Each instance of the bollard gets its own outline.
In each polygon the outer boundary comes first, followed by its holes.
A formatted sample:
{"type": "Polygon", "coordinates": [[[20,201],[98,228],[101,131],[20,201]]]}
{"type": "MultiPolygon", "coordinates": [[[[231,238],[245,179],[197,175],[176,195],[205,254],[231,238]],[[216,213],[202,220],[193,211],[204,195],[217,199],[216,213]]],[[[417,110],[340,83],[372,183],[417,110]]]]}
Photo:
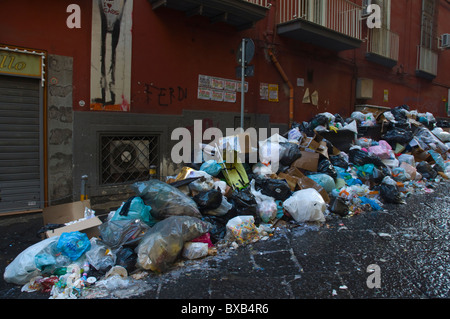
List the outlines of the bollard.
{"type": "Polygon", "coordinates": [[[81,178],[81,192],[80,199],[81,201],[89,199],[86,193],[86,186],[88,177],[87,175],[83,175],[81,178]]]}

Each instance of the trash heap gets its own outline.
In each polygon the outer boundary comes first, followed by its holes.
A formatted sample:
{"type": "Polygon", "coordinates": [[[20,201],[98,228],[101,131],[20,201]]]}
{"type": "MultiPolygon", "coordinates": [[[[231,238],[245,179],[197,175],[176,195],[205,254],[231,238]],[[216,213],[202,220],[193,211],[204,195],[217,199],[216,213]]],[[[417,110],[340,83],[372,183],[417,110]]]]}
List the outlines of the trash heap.
{"type": "Polygon", "coordinates": [[[164,180],[152,179],[131,184],[134,194],[115,211],[110,212],[105,222],[98,226],[98,235],[89,238],[87,234],[79,231],[67,232],[44,239],[20,253],[6,269],[4,275],[5,281],[23,286],[22,291],[42,291],[50,293],[50,298],[79,298],[96,289],[114,290],[134,284],[150,273],[162,273],[170,270],[178,260],[192,260],[218,254],[221,248],[238,246],[269,238],[278,228],[305,223],[322,224],[329,215],[346,218],[369,211],[381,211],[385,204],[402,204],[411,193],[433,192],[433,184],[450,178],[450,125],[443,121],[437,122],[431,114],[412,111],[405,104],[387,112],[367,110],[355,112],[347,120],[338,114],[320,113],[308,122],[296,123],[283,135],[276,134],[258,143],[256,148],[235,141],[250,138],[246,133],[222,139],[220,146],[202,145],[203,162],[182,167],[178,174],[164,180]],[[253,155],[257,156],[256,164],[248,159],[253,155]]]}

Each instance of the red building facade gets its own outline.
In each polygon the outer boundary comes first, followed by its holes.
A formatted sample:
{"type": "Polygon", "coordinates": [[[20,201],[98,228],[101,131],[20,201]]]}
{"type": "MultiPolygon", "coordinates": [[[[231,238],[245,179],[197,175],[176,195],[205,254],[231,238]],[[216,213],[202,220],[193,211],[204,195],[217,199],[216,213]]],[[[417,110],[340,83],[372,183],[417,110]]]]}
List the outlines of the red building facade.
{"type": "MultiPolygon", "coordinates": [[[[35,195],[37,205],[25,205],[39,208],[47,203],[77,199],[80,194],[81,176],[88,175],[91,195],[112,195],[128,180],[112,181],[102,175],[104,157],[101,150],[108,136],[144,136],[154,140],[158,155],[153,160],[161,175],[169,175],[174,169],[170,163],[170,133],[176,127],[192,127],[194,119],[202,119],[205,127],[238,127],[241,108],[240,80],[237,74],[239,47],[243,38],[251,39],[254,44],[254,54],[250,63],[254,75],[244,78],[248,86],[245,95],[246,126],[287,128],[290,121],[307,121],[317,113],[328,112],[349,116],[358,105],[393,107],[404,104],[423,112],[431,112],[437,117],[446,117],[450,85],[450,51],[446,48],[445,35],[450,33],[450,3],[442,0],[354,0],[256,0],[198,1],[100,0],[100,11],[108,11],[105,26],[112,26],[104,45],[114,47],[114,36],[120,40],[115,61],[119,69],[112,80],[108,67],[103,74],[93,47],[101,48],[101,37],[95,33],[101,29],[95,1],[3,1],[0,16],[0,44],[5,55],[17,49],[20,55],[35,50],[45,57],[43,74],[37,79],[43,88],[39,98],[41,117],[39,176],[40,195],[35,195]],[[95,88],[106,90],[123,86],[126,94],[120,93],[102,99],[93,93],[95,88]],[[120,36],[116,34],[110,19],[112,15],[123,20],[120,36]],[[382,28],[370,28],[369,23],[379,21],[382,28]],[[368,5],[375,10],[367,12],[368,5]]],[[[21,75],[7,73],[6,59],[0,72],[2,78],[21,75]]],[[[3,209],[18,210],[20,205],[13,204],[3,209]]],[[[105,60],[112,59],[106,50],[105,60]]]]}

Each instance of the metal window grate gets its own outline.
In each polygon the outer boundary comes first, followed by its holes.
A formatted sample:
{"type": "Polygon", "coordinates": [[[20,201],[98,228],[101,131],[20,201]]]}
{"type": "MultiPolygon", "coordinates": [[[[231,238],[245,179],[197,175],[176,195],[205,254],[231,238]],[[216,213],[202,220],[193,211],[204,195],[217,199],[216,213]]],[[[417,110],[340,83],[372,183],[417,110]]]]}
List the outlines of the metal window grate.
{"type": "Polygon", "coordinates": [[[100,138],[100,184],[119,184],[149,179],[149,169],[152,164],[158,167],[159,159],[159,135],[134,136],[130,135],[102,135],[100,138]]]}

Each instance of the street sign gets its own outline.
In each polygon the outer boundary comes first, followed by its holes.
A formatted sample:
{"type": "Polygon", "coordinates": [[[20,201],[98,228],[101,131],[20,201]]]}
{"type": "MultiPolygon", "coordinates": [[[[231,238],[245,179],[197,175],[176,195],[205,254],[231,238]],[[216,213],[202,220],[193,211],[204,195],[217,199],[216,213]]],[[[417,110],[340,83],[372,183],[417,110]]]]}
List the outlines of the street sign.
{"type": "Polygon", "coordinates": [[[237,63],[242,64],[242,50],[244,47],[244,64],[246,64],[250,63],[254,56],[255,52],[255,45],[252,39],[246,38],[241,43],[238,50],[236,58],[237,58],[237,63]]]}

